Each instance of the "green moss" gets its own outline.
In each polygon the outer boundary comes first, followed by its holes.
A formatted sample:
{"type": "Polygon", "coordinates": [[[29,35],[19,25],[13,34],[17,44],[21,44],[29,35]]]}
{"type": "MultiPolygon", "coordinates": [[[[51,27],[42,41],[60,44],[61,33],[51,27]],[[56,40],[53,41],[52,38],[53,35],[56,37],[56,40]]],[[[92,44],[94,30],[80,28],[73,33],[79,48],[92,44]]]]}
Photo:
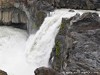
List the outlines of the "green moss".
{"type": "Polygon", "coordinates": [[[34,23],[32,26],[32,29],[38,28],[37,27],[34,23]]]}
{"type": "Polygon", "coordinates": [[[62,23],[60,26],[60,29],[58,34],[61,35],[62,35],[62,34],[64,27],[62,23]]]}
{"type": "Polygon", "coordinates": [[[60,54],[60,43],[61,42],[57,41],[55,47],[56,45],[56,56],[59,56],[60,54]]]}
{"type": "Polygon", "coordinates": [[[60,29],[63,30],[64,28],[64,24],[62,22],[61,27],[60,29]]]}
{"type": "Polygon", "coordinates": [[[39,10],[36,14],[36,21],[37,19],[36,23],[38,27],[39,28],[43,22],[45,17],[46,17],[46,14],[44,12],[40,11],[39,10]]]}
{"type": "Polygon", "coordinates": [[[63,19],[61,25],[60,24],[60,29],[58,34],[61,35],[66,35],[66,33],[67,25],[66,26],[67,23],[65,22],[67,21],[63,19]]]}

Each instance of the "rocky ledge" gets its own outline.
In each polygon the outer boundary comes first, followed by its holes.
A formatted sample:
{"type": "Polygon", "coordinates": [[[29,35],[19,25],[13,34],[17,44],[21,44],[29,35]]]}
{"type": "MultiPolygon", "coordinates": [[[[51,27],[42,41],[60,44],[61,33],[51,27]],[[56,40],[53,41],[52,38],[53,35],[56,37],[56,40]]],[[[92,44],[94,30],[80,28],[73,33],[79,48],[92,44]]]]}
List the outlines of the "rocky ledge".
{"type": "Polygon", "coordinates": [[[61,74],[58,72],[57,73],[54,69],[43,67],[39,67],[41,68],[38,68],[34,71],[35,75],[63,75],[61,74]]]}
{"type": "Polygon", "coordinates": [[[88,75],[99,75],[100,73],[100,41],[99,43],[100,39],[100,18],[98,14],[96,13],[92,13],[88,12],[81,15],[77,14],[69,19],[64,18],[63,20],[62,18],[62,22],[61,27],[57,36],[56,35],[55,45],[51,54],[50,60],[50,64],[52,68],[56,70],[58,72],[62,73],[66,75],[68,74],[69,75],[87,75],[85,74],[69,74],[72,73],[80,73],[85,72],[90,74],[88,75]]]}

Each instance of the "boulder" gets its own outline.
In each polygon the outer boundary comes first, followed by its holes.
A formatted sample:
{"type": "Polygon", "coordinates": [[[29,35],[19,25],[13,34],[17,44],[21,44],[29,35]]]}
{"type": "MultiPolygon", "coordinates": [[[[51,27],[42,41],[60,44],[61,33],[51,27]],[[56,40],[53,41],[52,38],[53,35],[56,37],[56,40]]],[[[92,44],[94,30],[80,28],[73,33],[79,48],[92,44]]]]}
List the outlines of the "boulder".
{"type": "Polygon", "coordinates": [[[35,75],[61,75],[61,74],[50,68],[43,67],[39,67],[41,68],[38,68],[34,71],[35,75]]]}
{"type": "Polygon", "coordinates": [[[1,70],[0,71],[0,75],[7,75],[7,73],[1,70]]]}
{"type": "Polygon", "coordinates": [[[72,9],[70,9],[69,12],[76,12],[72,9]]]}

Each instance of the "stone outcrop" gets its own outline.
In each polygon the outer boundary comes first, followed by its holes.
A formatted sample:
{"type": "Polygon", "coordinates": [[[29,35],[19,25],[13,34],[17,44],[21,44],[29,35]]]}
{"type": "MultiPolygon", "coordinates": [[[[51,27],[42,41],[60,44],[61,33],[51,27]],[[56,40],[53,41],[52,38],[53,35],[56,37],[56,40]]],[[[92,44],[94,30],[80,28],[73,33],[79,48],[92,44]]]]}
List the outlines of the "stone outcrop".
{"type": "Polygon", "coordinates": [[[27,18],[24,12],[22,12],[19,10],[15,8],[11,9],[7,9],[3,10],[0,11],[0,22],[5,24],[14,23],[25,23],[26,25],[27,21],[27,18]]]}
{"type": "Polygon", "coordinates": [[[26,12],[24,12],[21,10],[14,7],[14,0],[0,0],[0,25],[6,25],[16,27],[23,29],[27,29],[27,25],[26,27],[27,21],[27,17],[25,13],[26,12]]]}
{"type": "Polygon", "coordinates": [[[0,71],[0,75],[7,75],[7,73],[1,70],[0,71]]]}
{"type": "Polygon", "coordinates": [[[24,12],[16,11],[16,9],[12,9],[11,11],[7,9],[6,11],[0,11],[0,26],[3,25],[11,26],[15,26],[19,24],[21,25],[21,26],[17,28],[20,28],[22,26],[22,29],[27,29],[27,25],[26,27],[27,22],[27,18],[24,12]]]}
{"type": "Polygon", "coordinates": [[[38,68],[34,71],[35,75],[63,75],[57,72],[53,69],[44,67],[39,67],[41,68],[38,68]]]}
{"type": "Polygon", "coordinates": [[[81,14],[83,15],[81,16],[78,14],[77,14],[69,19],[62,19],[62,22],[60,30],[57,36],[56,35],[55,45],[53,49],[53,52],[51,53],[50,62],[52,68],[59,72],[61,72],[67,75],[67,73],[69,73],[68,75],[85,75],[87,74],[82,74],[82,72],[85,72],[90,73],[86,75],[99,75],[100,73],[100,43],[99,44],[100,38],[100,18],[98,14],[96,13],[92,13],[88,12],[88,13],[81,14]],[[75,72],[80,74],[70,74],[72,71],[72,73],[75,72]]]}

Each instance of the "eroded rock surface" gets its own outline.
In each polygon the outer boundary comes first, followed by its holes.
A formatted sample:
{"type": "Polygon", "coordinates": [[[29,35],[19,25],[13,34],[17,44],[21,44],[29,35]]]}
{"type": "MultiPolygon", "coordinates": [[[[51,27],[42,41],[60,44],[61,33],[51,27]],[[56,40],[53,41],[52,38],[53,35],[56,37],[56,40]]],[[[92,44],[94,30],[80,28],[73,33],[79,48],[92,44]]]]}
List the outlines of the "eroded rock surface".
{"type": "MultiPolygon", "coordinates": [[[[60,30],[57,36],[55,41],[55,45],[53,49],[53,52],[51,54],[50,63],[53,69],[54,69],[59,72],[61,72],[65,74],[67,74],[69,72],[79,72],[77,73],[86,72],[92,72],[88,75],[98,75],[100,74],[100,43],[99,44],[100,38],[100,18],[97,13],[93,13],[87,12],[89,13],[85,13],[81,16],[77,15],[73,17],[72,17],[69,19],[62,19],[62,22],[60,30]],[[96,74],[95,73],[96,71],[96,74]]],[[[77,75],[85,75],[83,74],[74,74],[77,75]]],[[[71,75],[73,74],[68,74],[71,75]]]]}
{"type": "Polygon", "coordinates": [[[45,16],[46,18],[46,13],[54,8],[52,6],[51,7],[49,3],[44,3],[43,1],[33,0],[0,0],[0,25],[11,25],[15,27],[20,27],[18,28],[22,27],[24,29],[28,29],[28,31],[32,31],[32,29],[38,29],[44,20],[45,16]],[[19,26],[20,25],[22,26],[19,26]]]}

